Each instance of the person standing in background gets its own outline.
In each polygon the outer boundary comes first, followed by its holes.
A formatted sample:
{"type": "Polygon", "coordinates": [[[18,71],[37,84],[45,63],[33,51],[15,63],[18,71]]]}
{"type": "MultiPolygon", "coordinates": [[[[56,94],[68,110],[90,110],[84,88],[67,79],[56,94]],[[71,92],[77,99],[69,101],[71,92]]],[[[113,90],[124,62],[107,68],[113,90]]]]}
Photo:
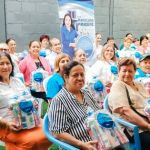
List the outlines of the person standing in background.
{"type": "Polygon", "coordinates": [[[30,79],[32,79],[31,75],[32,77],[32,72],[39,70],[40,70],[44,71],[48,73],[48,75],[51,75],[51,69],[49,65],[48,64],[47,60],[44,58],[39,56],[40,47],[40,43],[37,41],[30,41],[29,46],[29,53],[21,62],[20,60],[19,67],[21,72],[23,73],[26,86],[29,86],[31,88],[31,92],[32,96],[36,97],[37,98],[41,98],[45,100],[47,100],[46,97],[46,93],[43,91],[37,91],[39,92],[32,90],[32,80],[30,79]]]}
{"type": "Polygon", "coordinates": [[[51,40],[50,38],[50,48],[51,52],[46,56],[46,58],[52,70],[53,72],[54,70],[54,63],[56,58],[58,54],[62,53],[60,40],[56,38],[52,38],[51,40]]]}
{"type": "Polygon", "coordinates": [[[0,43],[1,46],[0,46],[3,50],[3,52],[5,48],[5,52],[6,50],[8,54],[9,53],[13,62],[14,66],[14,75],[17,75],[15,74],[20,73],[20,71],[18,65],[19,61],[18,57],[16,53],[16,43],[14,39],[9,38],[9,39],[6,40],[6,43],[0,43]]]}
{"type": "Polygon", "coordinates": [[[150,53],[145,53],[141,59],[139,60],[139,64],[137,70],[136,68],[135,79],[143,84],[146,90],[150,97],[150,53]]]}
{"type": "Polygon", "coordinates": [[[7,44],[5,43],[0,43],[0,52],[5,52],[9,53],[9,48],[7,44]]]}
{"type": "Polygon", "coordinates": [[[19,63],[19,61],[16,51],[16,41],[14,39],[10,38],[6,40],[6,44],[8,45],[9,49],[9,53],[11,56],[11,57],[13,60],[14,61],[17,63],[19,63]]]}
{"type": "Polygon", "coordinates": [[[149,53],[150,53],[149,39],[148,38],[146,35],[144,35],[140,37],[140,45],[139,50],[142,54],[149,53]]]}
{"type": "Polygon", "coordinates": [[[108,92],[109,94],[109,91],[112,85],[113,80],[112,80],[115,76],[113,72],[112,74],[111,68],[112,66],[116,66],[117,60],[115,55],[115,51],[113,45],[112,45],[107,44],[103,47],[101,56],[99,57],[95,63],[95,64],[92,65],[89,72],[88,73],[87,78],[89,82],[92,81],[93,78],[96,78],[100,80],[105,85],[106,89],[108,92]]]}
{"type": "Polygon", "coordinates": [[[7,44],[9,48],[9,52],[12,54],[16,53],[16,41],[14,39],[10,38],[6,40],[6,44],[7,44]]]}
{"type": "Polygon", "coordinates": [[[93,53],[94,51],[93,56],[91,61],[90,59],[90,65],[89,63],[90,66],[94,64],[97,60],[98,56],[100,56],[101,55],[103,46],[101,45],[102,37],[100,33],[98,31],[95,35],[95,42],[94,49],[93,53]]]}
{"type": "Polygon", "coordinates": [[[49,44],[50,37],[47,35],[41,35],[39,39],[41,46],[40,55],[45,57],[50,53],[49,44]]]}
{"type": "MultiPolygon", "coordinates": [[[[113,46],[115,51],[119,49],[118,48],[115,42],[114,37],[107,37],[107,41],[106,44],[109,44],[113,46]]],[[[105,44],[104,43],[104,45],[105,45],[105,44]]]]}
{"type": "Polygon", "coordinates": [[[61,37],[63,48],[63,52],[67,54],[72,58],[74,57],[74,49],[76,46],[75,41],[75,37],[76,39],[78,35],[73,24],[72,18],[71,18],[70,14],[66,14],[63,19],[63,23],[61,29],[61,37]]]}
{"type": "Polygon", "coordinates": [[[64,80],[63,76],[64,74],[64,68],[68,63],[69,61],[70,63],[70,59],[69,55],[62,53],[60,54],[58,54],[55,60],[54,65],[54,72],[53,74],[49,79],[47,83],[47,98],[50,99],[54,98],[59,91],[61,90],[65,83],[64,80]]]}
{"type": "MultiPolygon", "coordinates": [[[[127,38],[131,39],[132,42],[134,38],[132,34],[133,33],[127,33],[124,38],[124,39],[127,38]]],[[[119,48],[121,51],[124,47],[124,43],[121,43],[119,48]]]]}

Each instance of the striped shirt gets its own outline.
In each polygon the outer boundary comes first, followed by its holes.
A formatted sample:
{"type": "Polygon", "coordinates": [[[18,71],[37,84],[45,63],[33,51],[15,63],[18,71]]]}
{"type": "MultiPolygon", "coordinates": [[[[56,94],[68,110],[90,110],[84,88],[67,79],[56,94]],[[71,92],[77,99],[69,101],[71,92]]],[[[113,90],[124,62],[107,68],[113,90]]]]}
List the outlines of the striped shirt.
{"type": "Polygon", "coordinates": [[[90,91],[84,90],[82,88],[81,93],[83,94],[84,100],[83,104],[80,104],[74,95],[64,88],[61,88],[63,89],[59,92],[57,96],[53,98],[52,102],[48,111],[48,115],[50,122],[50,126],[49,124],[50,130],[51,132],[58,133],[66,132],[70,134],[77,139],[86,142],[91,140],[91,139],[85,127],[84,123],[87,116],[87,107],[90,107],[95,111],[99,109],[100,109],[92,95],[88,92],[90,91]]]}

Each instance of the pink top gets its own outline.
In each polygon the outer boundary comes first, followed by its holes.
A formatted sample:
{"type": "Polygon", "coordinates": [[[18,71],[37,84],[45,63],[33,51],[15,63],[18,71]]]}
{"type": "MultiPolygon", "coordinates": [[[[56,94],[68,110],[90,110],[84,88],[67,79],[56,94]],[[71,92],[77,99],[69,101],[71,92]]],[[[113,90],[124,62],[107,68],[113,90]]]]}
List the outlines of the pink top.
{"type": "MultiPolygon", "coordinates": [[[[26,84],[27,85],[29,85],[31,81],[30,79],[31,75],[32,72],[37,70],[37,68],[33,58],[32,58],[30,54],[29,55],[25,57],[21,62],[20,60],[19,67],[20,71],[23,73],[26,84]]],[[[39,59],[41,63],[43,66],[43,67],[49,74],[50,75],[52,74],[51,69],[46,59],[44,58],[39,56],[39,59]]]]}

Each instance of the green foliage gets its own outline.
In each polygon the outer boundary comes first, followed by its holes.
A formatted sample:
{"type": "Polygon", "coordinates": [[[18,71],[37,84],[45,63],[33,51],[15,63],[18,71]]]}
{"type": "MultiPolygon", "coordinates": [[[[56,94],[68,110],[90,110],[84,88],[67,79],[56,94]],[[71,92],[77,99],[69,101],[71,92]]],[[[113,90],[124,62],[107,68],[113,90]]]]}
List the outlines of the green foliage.
{"type": "Polygon", "coordinates": [[[0,146],[0,150],[5,150],[5,147],[4,146],[0,146]]]}

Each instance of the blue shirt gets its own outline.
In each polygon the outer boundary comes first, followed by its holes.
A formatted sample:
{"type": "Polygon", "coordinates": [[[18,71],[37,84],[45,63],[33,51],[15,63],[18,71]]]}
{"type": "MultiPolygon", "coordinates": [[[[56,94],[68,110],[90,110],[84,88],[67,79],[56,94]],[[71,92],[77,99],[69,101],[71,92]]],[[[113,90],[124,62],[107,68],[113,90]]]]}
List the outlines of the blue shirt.
{"type": "Polygon", "coordinates": [[[48,98],[52,99],[62,88],[64,85],[64,81],[63,77],[59,74],[58,73],[54,73],[53,75],[49,80],[47,84],[47,98],[48,98]]]}
{"type": "Polygon", "coordinates": [[[70,31],[65,27],[67,26],[62,26],[61,29],[61,38],[63,46],[63,52],[67,54],[72,58],[74,57],[74,48],[70,47],[69,46],[70,43],[75,43],[75,40],[74,40],[78,35],[75,29],[71,28],[70,31]]]}
{"type": "Polygon", "coordinates": [[[150,78],[150,73],[146,73],[142,70],[139,68],[137,68],[135,75],[135,79],[142,78],[150,78]]]}

